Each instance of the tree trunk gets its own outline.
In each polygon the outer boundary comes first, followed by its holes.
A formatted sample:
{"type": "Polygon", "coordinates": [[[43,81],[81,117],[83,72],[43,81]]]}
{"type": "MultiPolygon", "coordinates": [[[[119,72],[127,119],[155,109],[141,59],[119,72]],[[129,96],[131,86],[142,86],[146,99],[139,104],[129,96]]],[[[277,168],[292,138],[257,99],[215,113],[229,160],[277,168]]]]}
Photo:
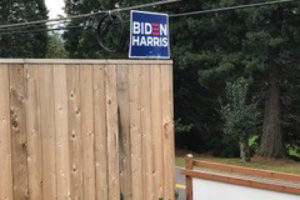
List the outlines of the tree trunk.
{"type": "Polygon", "coordinates": [[[240,157],[242,161],[246,162],[250,162],[250,157],[249,144],[248,137],[247,133],[242,133],[240,137],[240,157]]]}
{"type": "Polygon", "coordinates": [[[265,104],[264,120],[263,125],[263,132],[259,151],[259,155],[270,158],[280,158],[285,157],[285,151],[283,146],[283,142],[281,129],[280,98],[280,88],[278,83],[279,81],[279,70],[277,65],[273,65],[269,73],[269,86],[268,93],[265,104]]]}

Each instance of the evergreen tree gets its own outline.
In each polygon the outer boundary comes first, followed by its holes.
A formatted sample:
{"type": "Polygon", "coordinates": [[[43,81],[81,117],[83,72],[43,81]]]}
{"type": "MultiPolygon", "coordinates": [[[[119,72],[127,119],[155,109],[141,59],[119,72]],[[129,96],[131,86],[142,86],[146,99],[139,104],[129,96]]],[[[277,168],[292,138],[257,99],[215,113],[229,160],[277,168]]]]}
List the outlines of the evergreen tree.
{"type": "MultiPolygon", "coordinates": [[[[283,82],[290,86],[295,84],[294,74],[298,72],[299,60],[297,60],[299,53],[299,27],[295,24],[299,24],[299,2],[294,3],[261,7],[256,9],[239,10],[198,17],[199,21],[194,17],[186,18],[189,25],[194,27],[193,34],[197,35],[201,38],[189,45],[183,54],[189,67],[200,66],[199,75],[200,84],[213,90],[217,86],[223,88],[224,80],[232,80],[242,75],[253,78],[255,81],[252,87],[252,95],[261,96],[261,101],[264,101],[262,108],[264,112],[263,128],[259,153],[263,156],[270,157],[285,157],[282,123],[285,120],[282,114],[283,104],[282,99],[283,95],[282,90],[283,82]]],[[[253,3],[253,1],[243,1],[223,0],[213,3],[209,3],[209,7],[219,7],[253,3]]],[[[219,96],[225,96],[219,93],[219,96]]]]}
{"type": "MultiPolygon", "coordinates": [[[[104,16],[100,15],[97,17],[93,17],[89,18],[79,19],[72,20],[68,26],[77,26],[81,25],[83,28],[77,29],[70,29],[65,32],[63,36],[65,43],[65,47],[68,53],[71,58],[102,58],[107,55],[105,51],[100,47],[96,40],[95,31],[92,26],[94,22],[104,16]],[[87,25],[90,26],[85,28],[83,27],[87,25]]],[[[83,0],[85,1],[79,0],[66,0],[66,5],[65,10],[68,15],[75,15],[96,12],[100,10],[109,9],[113,8],[108,4],[112,1],[106,0],[83,0]]]]}
{"type": "MultiPolygon", "coordinates": [[[[9,57],[20,58],[24,57],[31,58],[41,58],[45,57],[47,49],[47,33],[43,32],[37,33],[15,34],[0,35],[0,57],[9,57]]],[[[30,21],[37,20],[47,19],[47,10],[45,5],[44,0],[0,0],[0,24],[10,24],[30,21]]],[[[45,29],[47,24],[42,24],[36,28],[36,26],[26,27],[23,30],[29,31],[33,29],[45,29]]],[[[2,33],[5,31],[1,30],[1,31],[2,33]]]]}
{"type": "Polygon", "coordinates": [[[225,123],[224,136],[224,140],[227,141],[227,146],[224,150],[228,149],[232,149],[232,146],[236,146],[238,139],[240,146],[240,157],[242,161],[250,161],[249,137],[251,133],[256,133],[257,125],[259,118],[259,114],[256,108],[255,102],[251,99],[249,99],[249,87],[250,81],[242,77],[233,82],[226,82],[226,96],[227,104],[222,107],[221,113],[224,118],[225,123]]]}
{"type": "Polygon", "coordinates": [[[68,55],[64,47],[64,46],[63,42],[59,34],[53,33],[55,34],[49,34],[49,43],[46,56],[48,58],[67,58],[68,55]]]}

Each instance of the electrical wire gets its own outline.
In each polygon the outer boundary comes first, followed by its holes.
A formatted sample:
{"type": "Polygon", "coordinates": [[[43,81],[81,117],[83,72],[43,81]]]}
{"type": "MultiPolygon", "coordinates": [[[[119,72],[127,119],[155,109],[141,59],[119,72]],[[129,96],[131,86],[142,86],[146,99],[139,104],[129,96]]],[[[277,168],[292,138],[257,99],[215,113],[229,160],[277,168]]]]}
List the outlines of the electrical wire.
{"type": "Polygon", "coordinates": [[[164,0],[162,1],[161,1],[150,3],[143,4],[121,8],[111,10],[101,11],[101,10],[97,12],[93,13],[84,14],[58,18],[41,20],[25,22],[12,24],[0,25],[0,29],[2,29],[14,27],[30,25],[38,24],[42,24],[50,22],[64,21],[69,20],[81,18],[86,18],[94,16],[101,14],[107,14],[117,12],[122,12],[131,10],[136,9],[144,8],[149,7],[156,6],[160,5],[173,3],[181,1],[182,0],[164,0]]]}
{"type": "Polygon", "coordinates": [[[294,2],[299,0],[277,0],[275,1],[271,1],[258,3],[242,5],[226,7],[214,9],[206,10],[194,11],[182,13],[174,14],[170,14],[169,17],[180,17],[187,16],[204,14],[213,13],[224,11],[236,10],[240,9],[244,9],[258,7],[262,6],[278,4],[294,2]]]}
{"type": "MultiPolygon", "coordinates": [[[[52,26],[63,24],[65,24],[67,20],[76,19],[80,19],[92,16],[97,13],[91,13],[93,14],[88,14],[72,16],[66,18],[62,18],[46,20],[35,21],[23,23],[4,25],[0,26],[0,35],[16,34],[21,33],[27,33],[47,31],[65,30],[75,28],[82,28],[86,26],[74,26],[60,27],[45,29],[28,30],[24,30],[25,28],[29,28],[28,25],[39,27],[45,25],[40,23],[58,22],[52,26]],[[2,29],[9,27],[18,27],[14,29],[2,29]],[[57,21],[58,19],[63,21],[57,21]],[[1,31],[6,31],[2,33],[1,31]],[[21,28],[18,26],[22,26],[21,28]]],[[[234,10],[251,8],[270,5],[300,1],[298,0],[275,0],[273,1],[263,2],[251,4],[242,5],[226,7],[207,10],[203,10],[174,14],[170,14],[169,17],[172,18],[203,14],[234,10]]],[[[123,8],[119,9],[115,9],[111,11],[100,11],[96,14],[105,13],[110,14],[108,13],[127,11],[132,9],[136,9],[140,8],[147,7],[169,3],[177,2],[182,0],[170,0],[166,1],[161,1],[153,3],[144,4],[123,8]]],[[[124,24],[130,21],[123,21],[124,24]]]]}
{"type": "Polygon", "coordinates": [[[115,14],[105,15],[98,23],[98,25],[96,29],[96,38],[98,42],[98,43],[102,48],[108,52],[113,53],[118,51],[121,50],[123,44],[125,33],[125,24],[120,14],[121,13],[113,13],[115,14]],[[113,31],[118,33],[119,37],[117,35],[117,43],[115,42],[113,46],[108,46],[103,36],[110,26],[116,26],[117,24],[118,28],[113,31]]]}
{"type": "MultiPolygon", "coordinates": [[[[22,31],[30,29],[33,30],[37,28],[39,29],[47,27],[51,28],[52,27],[57,27],[63,25],[68,25],[66,24],[72,22],[70,21],[64,21],[62,22],[53,22],[45,24],[36,24],[24,26],[19,27],[15,27],[3,29],[0,29],[0,33],[7,32],[22,31]]],[[[72,21],[80,24],[86,24],[87,22],[86,20],[78,19],[75,19],[75,21],[72,21]]]]}
{"type": "Polygon", "coordinates": [[[58,31],[60,30],[77,29],[81,28],[82,30],[83,26],[68,26],[66,27],[60,27],[52,28],[44,29],[28,30],[21,31],[9,32],[0,33],[0,36],[6,35],[19,34],[37,33],[44,32],[58,31]]]}
{"type": "Polygon", "coordinates": [[[37,28],[50,27],[48,28],[62,25],[65,25],[65,22],[61,23],[63,22],[57,22],[59,23],[47,24],[37,24],[28,26],[24,26],[20,27],[12,28],[0,30],[0,34],[2,32],[8,32],[19,31],[31,29],[32,30],[37,28]]]}

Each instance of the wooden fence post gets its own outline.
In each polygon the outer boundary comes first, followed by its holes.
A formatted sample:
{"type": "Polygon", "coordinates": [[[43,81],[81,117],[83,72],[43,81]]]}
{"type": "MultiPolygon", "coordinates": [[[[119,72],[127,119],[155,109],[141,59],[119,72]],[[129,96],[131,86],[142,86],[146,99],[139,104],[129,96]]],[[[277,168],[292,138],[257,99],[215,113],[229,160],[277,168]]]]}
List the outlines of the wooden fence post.
{"type": "MultiPolygon", "coordinates": [[[[186,200],[193,200],[193,190],[192,177],[187,175],[186,178],[186,200]]],[[[186,164],[186,170],[192,170],[193,168],[193,155],[191,154],[187,154],[185,158],[186,164]]]]}

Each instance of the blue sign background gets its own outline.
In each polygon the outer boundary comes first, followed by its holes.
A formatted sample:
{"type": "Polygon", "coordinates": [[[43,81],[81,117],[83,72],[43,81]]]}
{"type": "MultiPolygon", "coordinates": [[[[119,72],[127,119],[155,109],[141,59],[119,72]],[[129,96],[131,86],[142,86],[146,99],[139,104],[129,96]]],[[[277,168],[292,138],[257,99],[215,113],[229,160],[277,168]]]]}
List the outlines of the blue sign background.
{"type": "Polygon", "coordinates": [[[130,38],[130,42],[129,57],[132,58],[152,58],[169,59],[170,57],[170,49],[169,28],[169,24],[168,15],[166,14],[149,12],[139,11],[133,11],[135,10],[131,11],[131,17],[130,38]],[[133,27],[133,22],[147,23],[156,23],[160,24],[167,25],[167,36],[161,35],[154,36],[152,35],[138,34],[134,34],[133,27]],[[150,37],[156,37],[163,38],[161,37],[167,38],[168,42],[168,44],[166,47],[162,46],[158,46],[144,45],[141,46],[133,45],[132,41],[134,36],[139,36],[139,37],[143,36],[150,37]]]}

